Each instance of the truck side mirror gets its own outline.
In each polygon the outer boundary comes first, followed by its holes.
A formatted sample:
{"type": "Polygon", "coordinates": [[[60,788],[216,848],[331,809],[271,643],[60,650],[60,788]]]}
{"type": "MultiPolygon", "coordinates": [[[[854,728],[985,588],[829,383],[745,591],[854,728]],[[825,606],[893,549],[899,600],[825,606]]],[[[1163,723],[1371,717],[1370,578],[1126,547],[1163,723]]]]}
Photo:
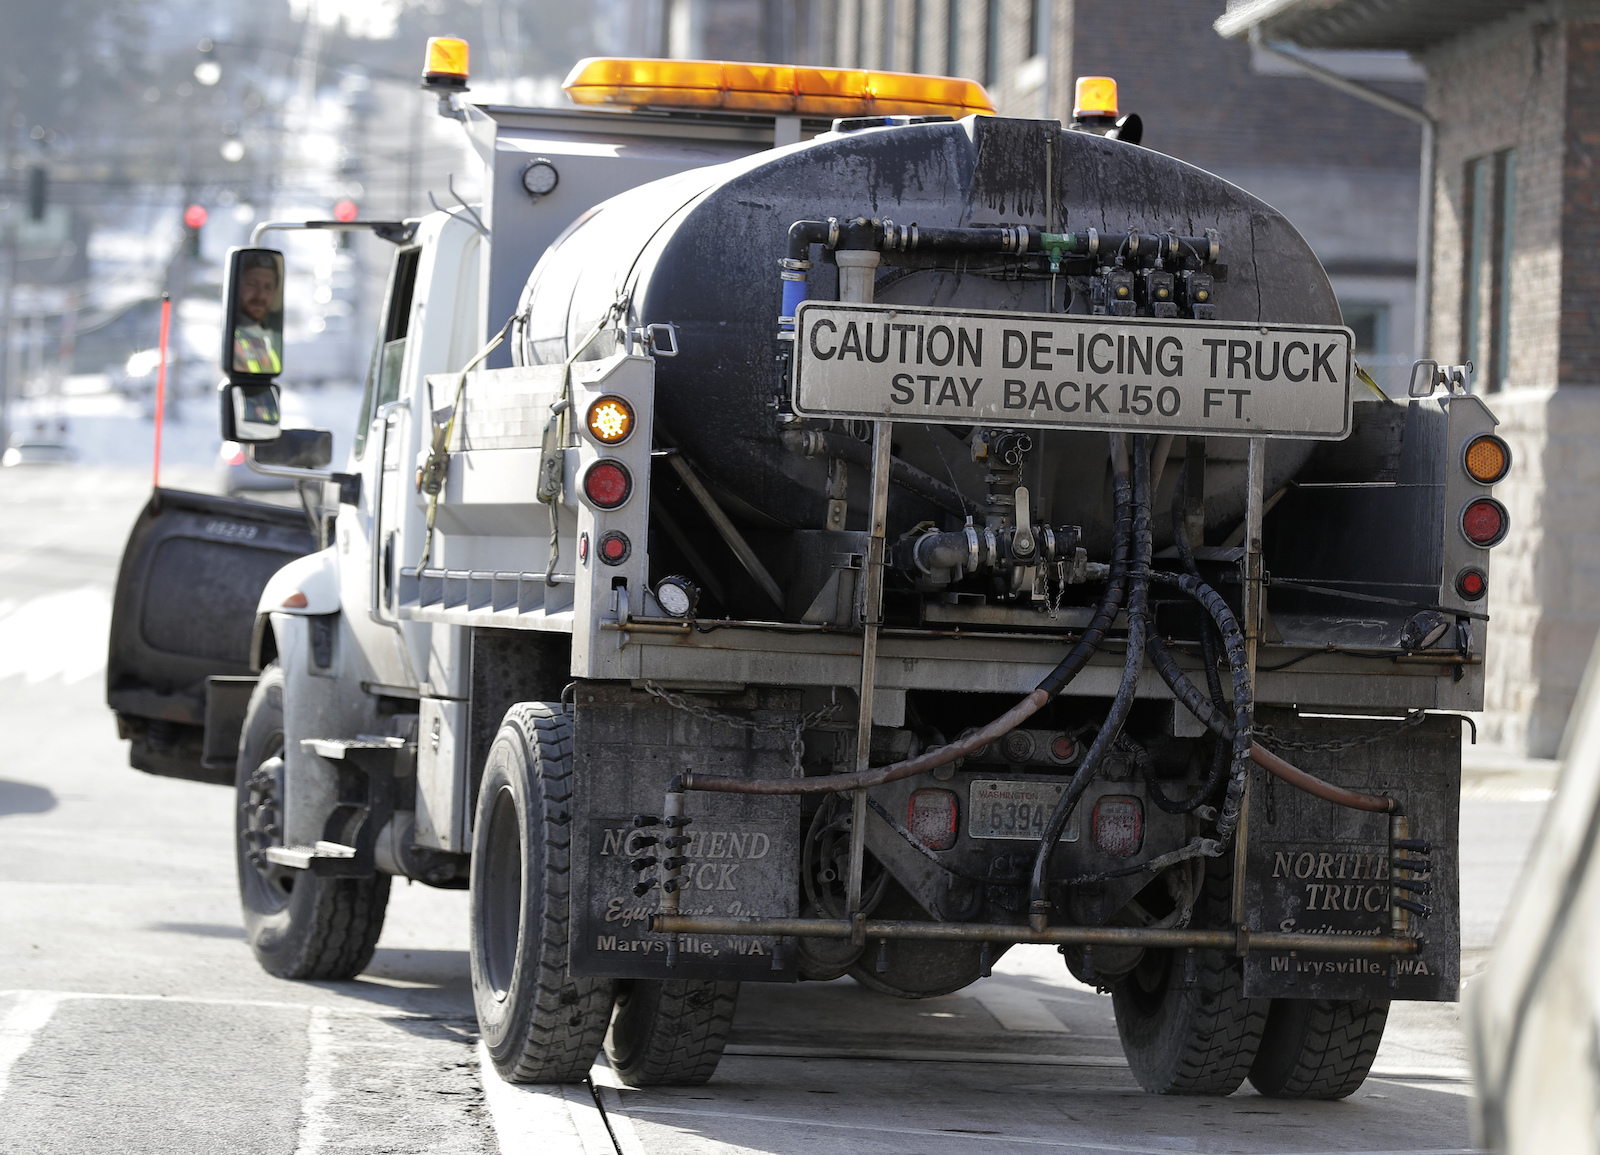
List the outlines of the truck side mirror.
{"type": "Polygon", "coordinates": [[[267,380],[278,375],[283,370],[284,296],[284,256],[277,249],[237,248],[230,251],[224,298],[226,311],[221,368],[230,380],[245,379],[267,380]]]}
{"type": "Polygon", "coordinates": [[[330,431],[306,429],[286,429],[275,440],[257,445],[253,452],[255,461],[259,464],[299,469],[316,470],[326,468],[332,460],[333,437],[330,431]]]}
{"type": "Polygon", "coordinates": [[[280,436],[281,415],[278,386],[270,382],[251,383],[227,381],[220,386],[221,410],[221,432],[223,440],[244,443],[273,441],[280,436]]]}

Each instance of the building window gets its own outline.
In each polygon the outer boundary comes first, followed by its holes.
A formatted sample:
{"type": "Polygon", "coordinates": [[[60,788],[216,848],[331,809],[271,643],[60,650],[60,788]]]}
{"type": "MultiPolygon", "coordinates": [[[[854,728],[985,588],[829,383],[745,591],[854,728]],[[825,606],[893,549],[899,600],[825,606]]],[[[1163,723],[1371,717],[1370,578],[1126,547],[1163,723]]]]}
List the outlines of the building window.
{"type": "Polygon", "coordinates": [[[912,56],[909,70],[915,73],[923,73],[925,60],[924,43],[925,32],[924,23],[924,0],[912,0],[911,11],[911,40],[912,56]]]}
{"type": "Polygon", "coordinates": [[[1510,264],[1514,232],[1515,150],[1504,150],[1468,161],[1464,173],[1463,221],[1465,225],[1462,315],[1462,359],[1474,363],[1474,378],[1491,393],[1504,388],[1508,380],[1511,300],[1510,264]]]}
{"type": "Polygon", "coordinates": [[[959,23],[960,13],[959,0],[946,0],[945,23],[946,40],[945,63],[945,74],[951,76],[960,76],[959,33],[959,23]]]}
{"type": "Polygon", "coordinates": [[[1047,30],[1048,6],[1051,0],[1030,0],[1028,31],[1028,58],[1032,59],[1047,51],[1047,30]]]}
{"type": "Polygon", "coordinates": [[[982,83],[987,86],[992,85],[998,81],[1000,49],[1000,30],[1003,5],[1003,0],[985,0],[985,50],[982,83]]]}
{"type": "Polygon", "coordinates": [[[1380,356],[1388,353],[1389,337],[1389,307],[1387,303],[1353,302],[1341,302],[1341,311],[1345,325],[1352,330],[1354,337],[1354,351],[1357,356],[1380,356]]]}

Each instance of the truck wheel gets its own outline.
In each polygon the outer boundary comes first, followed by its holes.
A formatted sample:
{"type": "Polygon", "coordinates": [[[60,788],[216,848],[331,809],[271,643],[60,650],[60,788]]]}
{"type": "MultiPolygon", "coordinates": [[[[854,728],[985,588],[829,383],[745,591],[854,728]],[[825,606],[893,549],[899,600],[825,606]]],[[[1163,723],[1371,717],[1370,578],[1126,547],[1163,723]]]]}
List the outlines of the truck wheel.
{"type": "Polygon", "coordinates": [[[1262,1041],[1249,1075],[1252,1085],[1264,1096],[1294,1099],[1336,1099],[1346,1097],[1360,1087],[1370,1071],[1385,1028],[1389,1005],[1386,1001],[1348,1000],[1343,1001],[1273,998],[1262,1041]]]}
{"type": "Polygon", "coordinates": [[[370,961],[383,925],[391,879],[381,872],[368,879],[326,878],[266,861],[265,848],[283,845],[282,813],[285,677],[276,662],[264,669],[247,706],[236,770],[236,845],[238,874],[245,934],[262,968],[277,977],[301,980],[346,980],[360,973],[370,961]]]}
{"type": "MultiPolygon", "coordinates": [[[[1237,960],[1221,950],[1195,950],[1193,983],[1186,982],[1186,951],[1147,949],[1141,962],[1112,986],[1113,1006],[1123,1049],[1135,1078],[1146,1091],[1159,1094],[1227,1095],[1235,1092],[1252,1068],[1265,1024],[1269,1000],[1244,998],[1242,970],[1237,960]]],[[[1197,913],[1211,916],[1203,925],[1225,925],[1229,909],[1229,875],[1211,873],[1227,866],[1211,859],[1197,913]]]]}
{"type": "Polygon", "coordinates": [[[616,1009],[605,1045],[613,1069],[629,1086],[698,1085],[708,1081],[717,1067],[731,1032],[740,983],[702,980],[635,980],[619,984],[616,1009]]]}
{"type": "Polygon", "coordinates": [[[508,710],[489,752],[475,811],[470,884],[472,905],[471,978],[481,1036],[498,1072],[510,1082],[566,1083],[583,1081],[601,1047],[614,1000],[611,980],[573,978],[569,970],[572,722],[557,705],[521,702],[508,710]]]}

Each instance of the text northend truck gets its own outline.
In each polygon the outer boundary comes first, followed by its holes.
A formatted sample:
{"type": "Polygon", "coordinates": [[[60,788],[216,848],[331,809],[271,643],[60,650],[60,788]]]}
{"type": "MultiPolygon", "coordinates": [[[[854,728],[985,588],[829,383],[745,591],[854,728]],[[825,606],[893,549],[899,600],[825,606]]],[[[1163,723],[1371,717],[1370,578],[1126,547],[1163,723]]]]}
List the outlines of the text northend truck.
{"type": "Polygon", "coordinates": [[[300,479],[312,514],[158,489],[131,535],[116,595],[107,695],[139,769],[235,784],[239,878],[248,939],[263,967],[286,978],[350,978],[370,960],[393,876],[471,890],[471,978],[484,1044],[504,1077],[533,1083],[583,1080],[601,1045],[630,1084],[700,1082],[720,1060],[740,983],[853,978],[901,999],[944,995],[976,981],[1015,943],[1056,945],[1073,975],[1110,992],[1130,1069],[1148,1091],[1317,1097],[1348,1096],[1367,1075],[1392,1001],[1458,997],[1458,718],[1482,703],[1489,552],[1508,528],[1491,488],[1511,464],[1490,412],[1454,372],[1422,363],[1408,404],[1365,390],[1327,275],[1282,215],[1224,180],[1136,144],[1112,97],[1073,123],[996,118],[978,85],[937,78],[681,61],[585,60],[567,81],[573,110],[470,106],[445,41],[427,79],[483,159],[482,203],[409,221],[257,227],[370,227],[397,246],[365,399],[345,471],[329,472],[328,434],[276,428],[283,256],[259,247],[231,253],[224,436],[249,444],[256,467],[300,479]]]}

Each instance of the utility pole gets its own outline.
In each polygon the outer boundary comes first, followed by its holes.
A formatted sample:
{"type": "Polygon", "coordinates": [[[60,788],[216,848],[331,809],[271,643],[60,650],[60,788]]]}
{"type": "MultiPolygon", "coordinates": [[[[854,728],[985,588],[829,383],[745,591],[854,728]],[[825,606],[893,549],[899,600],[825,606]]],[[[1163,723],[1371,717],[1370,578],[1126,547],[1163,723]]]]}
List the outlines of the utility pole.
{"type": "MultiPolygon", "coordinates": [[[[17,254],[17,230],[18,216],[16,198],[12,196],[7,214],[0,222],[0,245],[4,258],[4,279],[0,289],[0,373],[0,453],[9,445],[11,432],[11,395],[14,379],[15,337],[13,320],[17,254]]],[[[7,187],[11,187],[14,157],[14,121],[17,110],[17,80],[7,82],[3,119],[4,145],[0,178],[7,187]]]]}

